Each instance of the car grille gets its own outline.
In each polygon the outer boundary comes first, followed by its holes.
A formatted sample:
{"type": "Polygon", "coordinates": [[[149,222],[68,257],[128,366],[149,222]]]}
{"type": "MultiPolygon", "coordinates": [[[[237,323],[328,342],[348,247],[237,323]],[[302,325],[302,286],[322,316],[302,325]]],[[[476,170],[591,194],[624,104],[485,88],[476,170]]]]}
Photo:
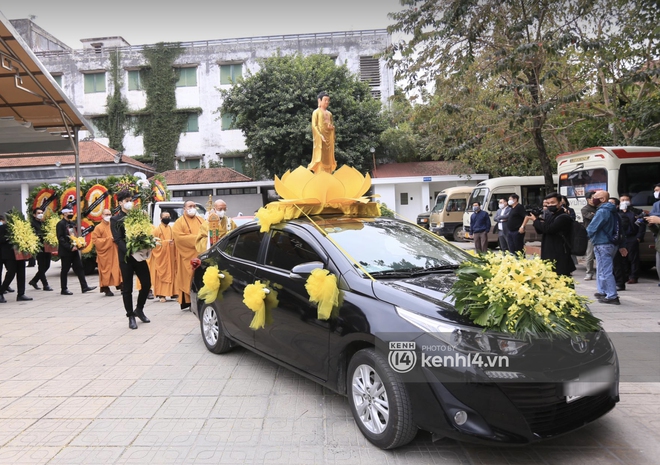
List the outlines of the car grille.
{"type": "Polygon", "coordinates": [[[615,401],[609,394],[605,393],[594,396],[586,396],[568,404],[562,394],[562,388],[561,384],[543,383],[501,383],[500,387],[522,414],[527,422],[532,432],[542,437],[553,436],[579,427],[587,422],[592,421],[606,413],[615,406],[615,401]]]}

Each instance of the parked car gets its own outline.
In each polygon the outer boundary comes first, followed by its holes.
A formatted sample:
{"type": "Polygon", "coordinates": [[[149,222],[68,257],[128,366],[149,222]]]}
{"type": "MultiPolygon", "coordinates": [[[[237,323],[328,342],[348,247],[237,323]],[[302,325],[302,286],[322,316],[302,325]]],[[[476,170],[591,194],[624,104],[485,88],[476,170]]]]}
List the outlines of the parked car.
{"type": "Polygon", "coordinates": [[[364,437],[383,450],[401,446],[412,440],[420,428],[434,435],[478,442],[524,444],[570,432],[608,413],[618,401],[618,362],[616,352],[604,330],[587,339],[521,340],[507,334],[485,331],[457,312],[447,294],[454,281],[456,268],[471,256],[457,247],[406,222],[390,218],[361,218],[338,216],[318,216],[311,220],[300,218],[272,226],[267,233],[260,232],[258,223],[244,225],[228,234],[198,259],[191,285],[192,312],[199,317],[202,339],[210,352],[222,354],[239,345],[347,397],[354,418],[364,437]],[[327,320],[318,319],[317,306],[311,302],[305,286],[307,277],[317,268],[324,268],[338,278],[341,301],[327,320]],[[277,306],[269,310],[266,327],[255,330],[248,328],[255,314],[243,302],[244,288],[258,279],[277,292],[277,306]],[[219,298],[208,304],[197,297],[206,268],[214,264],[234,279],[231,285],[219,298]],[[507,357],[506,367],[471,364],[463,367],[458,361],[477,357],[507,357]],[[583,390],[575,388],[575,381],[605,371],[607,381],[583,390]],[[433,353],[456,356],[456,364],[440,366],[425,364],[433,353]]]}
{"type": "Polygon", "coordinates": [[[416,221],[418,225],[426,229],[430,229],[430,216],[431,212],[430,211],[426,211],[419,214],[416,221]]]}

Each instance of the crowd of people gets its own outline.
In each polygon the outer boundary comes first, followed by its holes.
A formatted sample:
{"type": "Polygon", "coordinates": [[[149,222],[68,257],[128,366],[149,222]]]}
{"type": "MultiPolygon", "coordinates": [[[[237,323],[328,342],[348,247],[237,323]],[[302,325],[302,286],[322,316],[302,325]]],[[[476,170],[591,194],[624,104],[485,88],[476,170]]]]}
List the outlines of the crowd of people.
{"type": "MultiPolygon", "coordinates": [[[[190,309],[190,286],[192,275],[191,259],[195,258],[236,227],[234,221],[226,215],[227,203],[220,199],[214,201],[212,209],[203,216],[198,213],[195,202],[185,201],[183,214],[172,224],[170,211],[162,211],[158,225],[152,229],[157,245],[147,260],[139,260],[127,253],[126,236],[124,221],[129,211],[134,208],[133,196],[127,191],[121,191],[116,195],[120,210],[114,216],[108,208],[102,211],[102,220],[91,233],[91,240],[95,248],[100,292],[108,297],[114,296],[113,288],[121,293],[130,329],[137,329],[136,318],[145,323],[151,322],[144,312],[146,300],[156,298],[161,302],[177,299],[182,310],[190,309]],[[135,307],[132,298],[134,276],[137,277],[138,295],[135,307]]],[[[60,295],[73,295],[68,286],[68,273],[72,268],[78,279],[83,294],[98,288],[87,283],[80,251],[70,237],[80,237],[77,230],[73,210],[65,208],[60,211],[61,218],[56,227],[58,241],[57,254],[61,263],[60,280],[60,295]]],[[[0,303],[6,303],[6,295],[17,292],[17,301],[30,301],[34,299],[26,295],[26,260],[17,258],[9,238],[5,219],[0,214],[0,257],[6,272],[3,280],[0,266],[0,303]],[[16,291],[10,286],[16,278],[16,291]]],[[[34,257],[37,271],[28,284],[36,290],[53,291],[46,276],[52,261],[52,253],[43,247],[45,231],[43,231],[44,211],[38,208],[32,211],[30,222],[42,245],[42,250],[34,257]]]]}
{"type": "MultiPolygon", "coordinates": [[[[611,198],[607,191],[588,191],[585,196],[587,204],[581,209],[582,221],[589,239],[585,256],[586,281],[596,278],[597,290],[595,295],[601,303],[619,305],[620,301],[618,292],[626,289],[626,285],[638,284],[640,269],[640,244],[643,240],[648,226],[655,237],[656,269],[660,280],[660,183],[653,188],[655,199],[651,211],[643,211],[632,205],[630,194],[623,194],[618,198],[611,198]]],[[[571,276],[576,269],[577,257],[572,253],[570,240],[576,215],[565,196],[553,191],[543,199],[543,210],[530,213],[519,203],[519,197],[515,194],[506,199],[499,199],[499,208],[494,217],[493,233],[497,231],[500,250],[516,254],[524,249],[525,226],[530,221],[541,236],[541,258],[552,261],[558,275],[571,276]]],[[[470,222],[474,237],[475,249],[478,253],[485,253],[487,249],[487,235],[491,227],[489,214],[483,211],[479,203],[475,201],[470,222]]]]}

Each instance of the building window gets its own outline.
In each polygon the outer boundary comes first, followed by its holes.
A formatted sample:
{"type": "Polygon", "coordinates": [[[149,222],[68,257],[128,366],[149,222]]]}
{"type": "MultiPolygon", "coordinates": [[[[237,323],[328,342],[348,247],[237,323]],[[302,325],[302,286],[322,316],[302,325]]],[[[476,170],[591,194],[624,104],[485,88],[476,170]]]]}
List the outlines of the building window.
{"type": "Polygon", "coordinates": [[[144,90],[142,82],[141,73],[139,70],[128,70],[128,91],[135,91],[144,90]]]}
{"type": "Polygon", "coordinates": [[[226,113],[221,115],[221,130],[230,130],[235,129],[235,116],[230,113],[226,113]]]}
{"type": "Polygon", "coordinates": [[[403,205],[408,205],[408,194],[406,193],[401,193],[400,196],[400,204],[403,205]]]}
{"type": "Polygon", "coordinates": [[[106,91],[105,72],[100,72],[98,73],[88,73],[84,74],[84,93],[100,93],[106,91]]]}
{"type": "MultiPolygon", "coordinates": [[[[199,169],[200,167],[200,159],[188,159],[185,161],[178,160],[178,169],[199,169]]],[[[210,191],[209,194],[203,194],[206,195],[210,195],[211,193],[210,191]]]]}
{"type": "Polygon", "coordinates": [[[188,67],[186,68],[179,68],[176,70],[178,77],[176,85],[178,87],[193,87],[197,86],[197,67],[188,67]]]}
{"type": "Polygon", "coordinates": [[[62,75],[52,75],[53,78],[60,88],[62,88],[62,75]]]}
{"type": "Polygon", "coordinates": [[[186,127],[184,131],[184,132],[188,133],[189,132],[199,132],[198,119],[198,115],[195,113],[190,113],[187,120],[186,127]]]}
{"type": "Polygon", "coordinates": [[[229,64],[220,66],[220,80],[222,85],[226,85],[235,84],[238,78],[242,77],[242,63],[240,64],[229,64]]]}
{"type": "Polygon", "coordinates": [[[360,80],[369,84],[371,91],[373,97],[379,99],[380,97],[380,91],[379,89],[381,84],[380,73],[380,67],[379,60],[371,56],[360,56],[360,80]]]}
{"type": "Polygon", "coordinates": [[[243,157],[233,157],[231,158],[223,158],[223,166],[227,168],[231,168],[237,171],[238,172],[243,173],[243,164],[244,160],[243,157]]]}
{"type": "Polygon", "coordinates": [[[199,189],[197,190],[174,190],[171,192],[173,197],[183,197],[206,196],[212,195],[213,189],[199,189]]]}
{"type": "Polygon", "coordinates": [[[216,189],[216,195],[221,196],[235,195],[252,194],[257,194],[257,187],[246,187],[244,188],[228,188],[216,189]]]}

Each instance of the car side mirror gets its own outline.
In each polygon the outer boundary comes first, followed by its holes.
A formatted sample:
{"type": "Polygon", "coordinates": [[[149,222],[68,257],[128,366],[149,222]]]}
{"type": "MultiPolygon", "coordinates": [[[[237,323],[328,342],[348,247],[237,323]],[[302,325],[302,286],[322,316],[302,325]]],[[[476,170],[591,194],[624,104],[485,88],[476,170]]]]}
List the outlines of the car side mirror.
{"type": "Polygon", "coordinates": [[[298,280],[302,280],[306,279],[310,275],[313,270],[318,269],[323,269],[324,267],[323,262],[318,261],[309,262],[300,264],[293,267],[289,275],[290,279],[298,280]]]}

